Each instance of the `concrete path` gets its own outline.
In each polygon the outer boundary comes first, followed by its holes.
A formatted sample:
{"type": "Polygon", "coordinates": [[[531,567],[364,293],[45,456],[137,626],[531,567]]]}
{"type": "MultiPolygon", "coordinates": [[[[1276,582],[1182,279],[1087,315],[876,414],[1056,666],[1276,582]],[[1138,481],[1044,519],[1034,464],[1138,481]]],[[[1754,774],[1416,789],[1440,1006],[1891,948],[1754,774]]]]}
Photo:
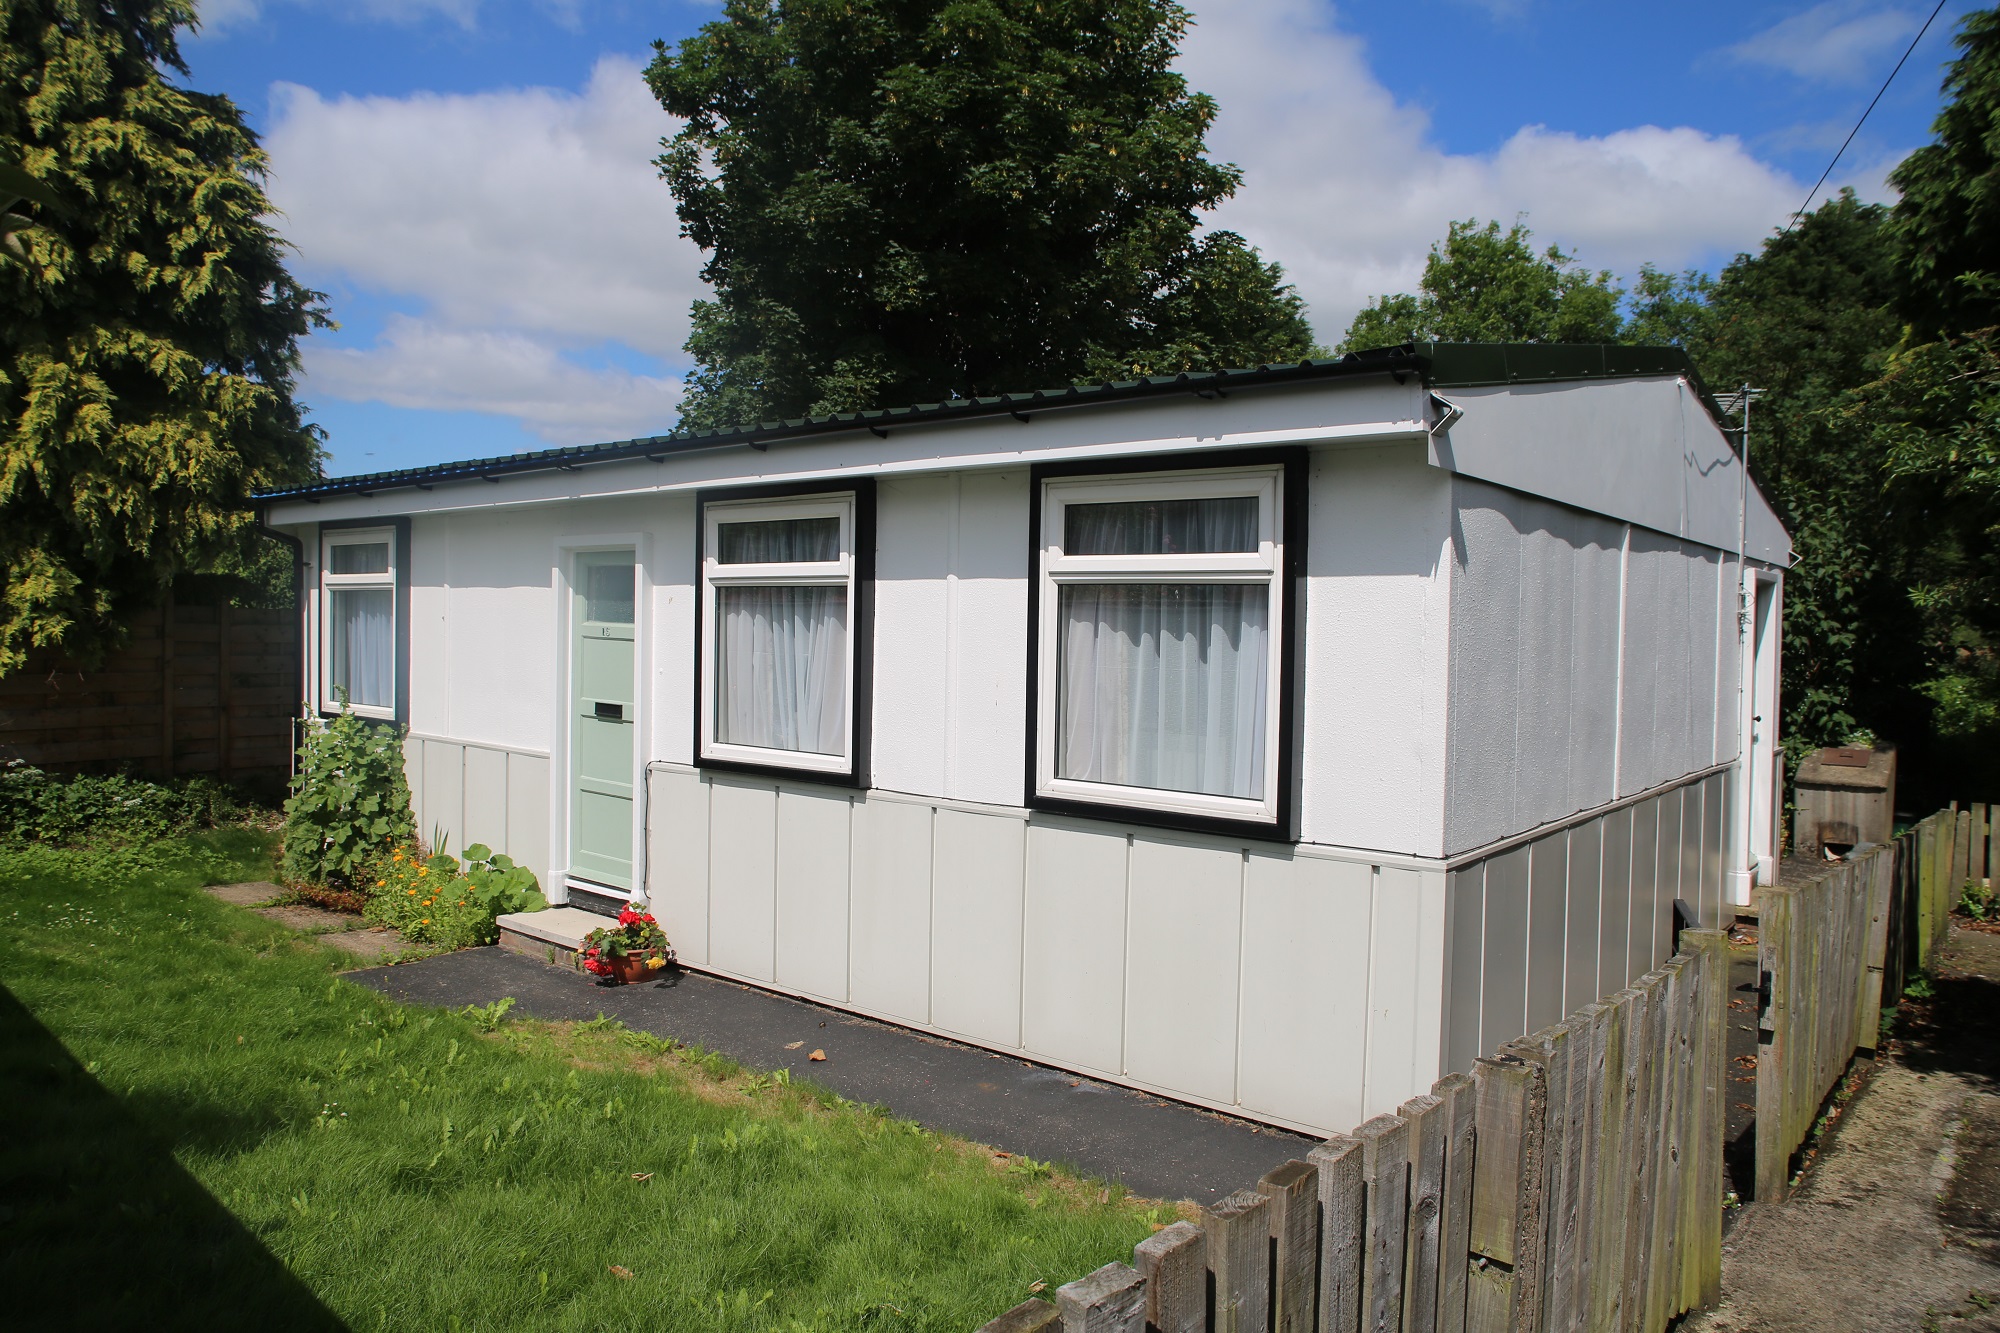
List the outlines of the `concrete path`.
{"type": "Polygon", "coordinates": [[[761,1072],[783,1068],[856,1101],[885,1105],[896,1115],[1009,1152],[1068,1164],[1088,1174],[1120,1182],[1140,1196],[1207,1203],[1254,1184],[1263,1173],[1293,1158],[1302,1158],[1316,1141],[825,1008],[693,973],[633,987],[602,987],[586,974],[494,947],[346,974],[349,979],[409,1002],[454,1007],[514,997],[518,1013],[549,1020],[586,1019],[602,1012],[642,1031],[702,1045],[761,1072]],[[807,1059],[815,1048],[825,1052],[823,1063],[807,1059]]]}
{"type": "Polygon", "coordinates": [[[223,901],[245,908],[291,929],[319,937],[322,942],[373,964],[389,960],[413,947],[397,932],[387,927],[369,924],[363,917],[300,905],[262,906],[286,892],[278,885],[266,882],[249,882],[209,887],[206,892],[223,901]]]}
{"type": "Polygon", "coordinates": [[[1938,972],[1935,1002],[1906,1010],[1906,1027],[1824,1140],[1790,1200],[1746,1206],[1724,1244],[1723,1303],[1683,1324],[1683,1333],[1837,1333],[1843,1330],[1924,1333],[2000,1333],[2000,1135],[2000,936],[1955,930],[1938,972]]]}

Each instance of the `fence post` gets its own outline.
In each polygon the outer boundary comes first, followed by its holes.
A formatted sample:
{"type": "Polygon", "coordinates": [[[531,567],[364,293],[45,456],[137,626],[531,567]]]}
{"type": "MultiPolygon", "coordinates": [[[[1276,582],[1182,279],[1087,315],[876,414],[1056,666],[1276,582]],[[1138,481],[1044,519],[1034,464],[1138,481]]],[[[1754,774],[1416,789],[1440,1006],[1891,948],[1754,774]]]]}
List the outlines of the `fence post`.
{"type": "Polygon", "coordinates": [[[1134,1249],[1135,1267],[1146,1280],[1146,1321],[1160,1333],[1206,1333],[1207,1313],[1207,1272],[1205,1236],[1201,1229],[1183,1220],[1170,1225],[1139,1243],[1134,1249]]]}
{"type": "Polygon", "coordinates": [[[165,592],[161,609],[161,704],[160,717],[161,745],[160,762],[163,775],[170,779],[175,772],[175,712],[176,694],[174,674],[175,646],[173,628],[175,603],[170,586],[165,592]]]}
{"type": "Polygon", "coordinates": [[[1595,1210],[1598,1221],[1594,1229],[1588,1293],[1587,1326],[1591,1331],[1622,1328],[1625,1251],[1629,1219],[1626,1194],[1629,1180],[1631,1095],[1633,1090],[1630,1057],[1633,1006],[1639,993],[1627,988],[1610,997],[1603,1035],[1601,1129],[1595,1210]]]}
{"type": "Polygon", "coordinates": [[[1864,863],[1867,885],[1866,938],[1857,1017],[1857,1045],[1872,1052],[1878,1048],[1889,948],[1889,927],[1894,895],[1894,870],[1900,848],[1896,840],[1872,850],[1864,863]]]}
{"type": "Polygon", "coordinates": [[[1547,1103],[1546,1078],[1541,1068],[1510,1054],[1475,1061],[1477,1151],[1474,1172],[1466,1326],[1470,1333],[1529,1333],[1537,1327],[1542,1254],[1546,1236],[1543,1214],[1544,1133],[1547,1103]]]}
{"type": "Polygon", "coordinates": [[[1409,1188],[1404,1270],[1402,1280],[1404,1333],[1433,1333],[1437,1321],[1441,1215],[1447,1128],[1446,1107],[1442,1099],[1428,1093],[1406,1100],[1396,1113],[1409,1123],[1408,1140],[1409,1188]]]}

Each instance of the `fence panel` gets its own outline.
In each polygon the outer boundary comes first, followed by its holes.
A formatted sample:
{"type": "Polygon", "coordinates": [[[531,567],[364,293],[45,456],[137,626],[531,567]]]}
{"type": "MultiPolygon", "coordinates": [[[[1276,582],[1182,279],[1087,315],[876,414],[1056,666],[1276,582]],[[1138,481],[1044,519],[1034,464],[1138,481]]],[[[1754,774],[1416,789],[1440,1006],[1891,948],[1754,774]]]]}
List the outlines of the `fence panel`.
{"type": "Polygon", "coordinates": [[[130,642],[92,671],[43,651],[31,654],[27,665],[0,681],[0,759],[13,758],[56,772],[126,768],[161,776],[205,774],[227,779],[282,777],[290,771],[292,721],[299,704],[298,616],[295,612],[169,605],[132,616],[130,642]]]}
{"type": "Polygon", "coordinates": [[[1138,1244],[1130,1268],[1116,1263],[1057,1291],[1057,1306],[1029,1301],[986,1325],[982,1333],[1055,1328],[1136,1330],[1148,1325],[1172,1333],[1317,1329],[1327,1333],[1660,1333],[1682,1312],[1715,1299],[1719,1291],[1727,941],[1717,932],[1688,931],[1675,958],[1634,986],[1477,1062],[1471,1075],[1450,1075],[1391,1115],[1379,1116],[1202,1212],[1202,1227],[1178,1223],[1138,1244]]]}

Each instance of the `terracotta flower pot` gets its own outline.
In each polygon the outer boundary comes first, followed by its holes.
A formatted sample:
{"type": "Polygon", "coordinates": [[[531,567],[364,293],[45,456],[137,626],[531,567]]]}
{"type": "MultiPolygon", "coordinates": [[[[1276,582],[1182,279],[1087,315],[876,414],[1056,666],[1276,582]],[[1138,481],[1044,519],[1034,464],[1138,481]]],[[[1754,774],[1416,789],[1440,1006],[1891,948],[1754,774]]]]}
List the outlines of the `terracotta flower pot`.
{"type": "Polygon", "coordinates": [[[649,968],[647,962],[656,955],[651,951],[644,953],[630,953],[611,958],[612,976],[620,984],[637,984],[653,977],[659,969],[649,968]]]}

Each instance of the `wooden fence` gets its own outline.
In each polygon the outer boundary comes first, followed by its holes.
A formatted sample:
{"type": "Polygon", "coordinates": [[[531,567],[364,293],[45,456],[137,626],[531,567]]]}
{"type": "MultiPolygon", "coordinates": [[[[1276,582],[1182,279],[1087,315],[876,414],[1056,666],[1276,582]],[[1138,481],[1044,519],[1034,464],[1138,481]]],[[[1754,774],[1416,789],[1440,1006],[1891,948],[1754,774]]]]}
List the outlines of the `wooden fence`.
{"type": "Polygon", "coordinates": [[[293,719],[300,701],[299,621],[295,611],[171,605],[132,616],[130,644],[93,671],[47,655],[32,658],[28,666],[0,680],[0,759],[19,759],[54,772],[128,768],[152,775],[208,774],[227,780],[283,778],[290,770],[293,719]]]}
{"type": "Polygon", "coordinates": [[[1791,1162],[1857,1049],[1876,1049],[1883,1009],[1900,1001],[1908,975],[1930,967],[1948,934],[1950,915],[1967,881],[1991,876],[1988,808],[1978,804],[1961,811],[1956,804],[1921,821],[1889,843],[1871,848],[1805,884],[1758,889],[1760,1005],[1757,1085],[1755,1198],[1770,1201],[1783,1198],[1788,1186],[1791,1162]]]}
{"type": "Polygon", "coordinates": [[[1058,1289],[1056,1304],[1032,1299],[987,1324],[981,1333],[1146,1333],[1499,1333],[1509,1331],[1657,1333],[1681,1312],[1712,1302],[1719,1293],[1728,957],[1723,934],[1689,931],[1673,959],[1617,994],[1436,1083],[1431,1091],[1267,1174],[1257,1185],[1202,1210],[1201,1224],[1175,1223],[1135,1246],[1132,1264],[1114,1263],[1058,1289]]]}

